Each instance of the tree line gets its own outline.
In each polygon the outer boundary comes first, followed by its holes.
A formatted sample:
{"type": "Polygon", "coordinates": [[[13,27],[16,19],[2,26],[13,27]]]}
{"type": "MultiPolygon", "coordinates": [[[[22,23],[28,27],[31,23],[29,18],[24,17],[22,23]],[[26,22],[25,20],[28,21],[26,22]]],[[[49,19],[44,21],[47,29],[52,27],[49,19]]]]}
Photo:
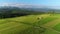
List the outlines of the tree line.
{"type": "Polygon", "coordinates": [[[22,9],[15,7],[3,7],[5,8],[0,8],[0,18],[9,18],[13,17],[24,16],[32,14],[39,14],[44,12],[36,12],[32,10],[22,9]]]}

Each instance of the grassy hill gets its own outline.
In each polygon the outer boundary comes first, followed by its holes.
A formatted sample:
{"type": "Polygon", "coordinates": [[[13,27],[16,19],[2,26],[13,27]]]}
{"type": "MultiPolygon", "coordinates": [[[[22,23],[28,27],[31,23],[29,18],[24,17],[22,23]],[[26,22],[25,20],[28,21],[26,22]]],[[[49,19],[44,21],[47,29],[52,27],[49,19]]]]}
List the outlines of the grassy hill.
{"type": "Polygon", "coordinates": [[[23,8],[13,7],[9,6],[11,7],[1,7],[0,10],[0,34],[60,34],[60,14],[55,12],[58,10],[48,9],[48,11],[44,8],[45,9],[41,9],[37,8],[39,9],[35,8],[37,9],[31,8],[23,8]]]}
{"type": "MultiPolygon", "coordinates": [[[[60,15],[53,15],[55,16],[48,14],[43,14],[41,15],[29,15],[25,16],[17,17],[12,18],[0,19],[0,34],[51,34],[49,33],[53,34],[57,34],[58,32],[53,31],[55,30],[50,30],[50,29],[45,27],[48,27],[43,24],[51,23],[50,22],[55,20],[59,18],[57,17],[60,15]],[[38,18],[39,18],[39,19],[38,20],[38,18]]],[[[49,27],[52,28],[54,27],[49,27]]]]}

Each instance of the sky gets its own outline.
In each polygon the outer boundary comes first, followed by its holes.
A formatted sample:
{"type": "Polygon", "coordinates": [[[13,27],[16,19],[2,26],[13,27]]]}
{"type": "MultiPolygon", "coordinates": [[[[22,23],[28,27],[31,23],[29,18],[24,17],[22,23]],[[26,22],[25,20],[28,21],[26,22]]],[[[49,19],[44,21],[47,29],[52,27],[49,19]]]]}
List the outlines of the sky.
{"type": "Polygon", "coordinates": [[[24,5],[34,5],[39,6],[37,5],[42,6],[48,6],[54,8],[60,8],[60,0],[0,0],[0,6],[3,5],[7,5],[7,4],[11,5],[15,5],[18,4],[23,6],[24,5]]]}

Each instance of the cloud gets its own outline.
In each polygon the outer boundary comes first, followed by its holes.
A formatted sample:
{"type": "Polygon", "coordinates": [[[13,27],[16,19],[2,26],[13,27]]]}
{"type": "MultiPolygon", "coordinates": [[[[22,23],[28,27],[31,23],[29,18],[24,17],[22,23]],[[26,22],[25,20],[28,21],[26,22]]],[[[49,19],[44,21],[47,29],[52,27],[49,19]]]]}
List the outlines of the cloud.
{"type": "Polygon", "coordinates": [[[17,3],[0,3],[0,6],[13,6],[23,8],[51,8],[56,9],[60,9],[60,6],[51,6],[43,5],[39,5],[35,4],[37,5],[33,4],[29,4],[17,3]]]}
{"type": "Polygon", "coordinates": [[[0,6],[10,6],[21,7],[29,8],[30,6],[30,8],[35,7],[37,8],[46,7],[45,5],[39,5],[35,4],[37,5],[33,4],[29,4],[17,3],[0,3],[0,6]]]}

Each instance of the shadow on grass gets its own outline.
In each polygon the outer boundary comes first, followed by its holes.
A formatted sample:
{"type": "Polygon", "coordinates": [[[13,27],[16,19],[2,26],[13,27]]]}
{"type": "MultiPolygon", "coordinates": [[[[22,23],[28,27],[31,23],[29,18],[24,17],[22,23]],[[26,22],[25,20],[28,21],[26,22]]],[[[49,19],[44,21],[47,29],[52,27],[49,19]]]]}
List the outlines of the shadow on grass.
{"type": "MultiPolygon", "coordinates": [[[[36,26],[35,24],[27,23],[26,22],[18,22],[18,23],[22,23],[22,24],[30,25],[31,27],[29,27],[29,28],[21,31],[19,31],[17,33],[14,34],[41,34],[44,33],[46,29],[42,27],[39,26],[36,26]]],[[[16,21],[17,22],[17,21],[16,21]]]]}
{"type": "Polygon", "coordinates": [[[40,34],[44,33],[46,29],[44,28],[42,28],[32,27],[27,29],[26,29],[17,33],[18,34],[40,34]]]}

